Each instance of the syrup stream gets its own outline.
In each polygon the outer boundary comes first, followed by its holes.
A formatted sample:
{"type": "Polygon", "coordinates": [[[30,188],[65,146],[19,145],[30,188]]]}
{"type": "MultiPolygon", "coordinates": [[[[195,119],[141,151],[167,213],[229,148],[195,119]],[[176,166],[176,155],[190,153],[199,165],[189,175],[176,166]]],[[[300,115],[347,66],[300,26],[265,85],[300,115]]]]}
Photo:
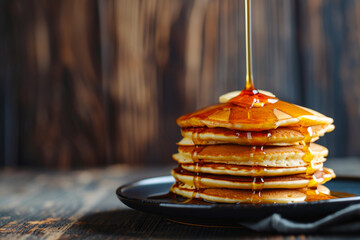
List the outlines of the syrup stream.
{"type": "Polygon", "coordinates": [[[246,85],[245,89],[248,90],[254,90],[253,78],[252,71],[252,49],[251,42],[252,44],[251,29],[251,0],[245,0],[245,15],[246,35],[246,85]]]}

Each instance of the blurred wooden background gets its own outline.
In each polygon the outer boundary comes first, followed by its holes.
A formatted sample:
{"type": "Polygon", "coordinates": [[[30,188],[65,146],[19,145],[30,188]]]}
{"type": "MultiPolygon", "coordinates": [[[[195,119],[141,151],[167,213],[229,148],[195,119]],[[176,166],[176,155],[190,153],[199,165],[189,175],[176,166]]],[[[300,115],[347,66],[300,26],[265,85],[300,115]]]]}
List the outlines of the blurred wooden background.
{"type": "MultiPolygon", "coordinates": [[[[177,151],[175,143],[181,138],[175,121],[178,116],[201,107],[217,102],[218,96],[226,92],[243,88],[245,79],[244,4],[242,0],[68,0],[61,1],[9,0],[0,2],[0,139],[0,166],[26,166],[55,168],[88,167],[122,162],[136,164],[167,164],[172,162],[171,154],[177,151]]],[[[336,130],[319,141],[330,149],[330,156],[360,156],[360,0],[253,0],[253,33],[254,75],[256,87],[274,92],[281,99],[313,108],[335,119],[336,130]]]]}

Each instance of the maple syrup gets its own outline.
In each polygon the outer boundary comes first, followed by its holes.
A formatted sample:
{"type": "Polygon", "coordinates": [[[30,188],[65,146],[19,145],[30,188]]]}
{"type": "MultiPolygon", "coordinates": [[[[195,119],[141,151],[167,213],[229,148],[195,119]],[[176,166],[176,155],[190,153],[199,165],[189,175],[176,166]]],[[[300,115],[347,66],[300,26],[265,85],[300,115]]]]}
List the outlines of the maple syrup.
{"type": "Polygon", "coordinates": [[[309,180],[308,188],[313,188],[317,186],[320,182],[320,180],[318,180],[314,174],[315,171],[314,166],[314,155],[310,147],[310,144],[313,136],[312,129],[311,127],[304,127],[300,126],[300,131],[304,137],[302,142],[304,155],[303,154],[302,160],[307,164],[306,171],[306,175],[309,180]]]}
{"type": "Polygon", "coordinates": [[[202,142],[201,137],[200,139],[200,134],[205,131],[205,128],[192,128],[192,140],[195,145],[201,144],[202,142]]]}
{"type": "MultiPolygon", "coordinates": [[[[265,181],[263,177],[256,176],[254,173],[252,176],[253,177],[252,186],[252,194],[251,201],[252,203],[261,202],[261,192],[263,188],[265,181]]],[[[259,164],[258,162],[261,158],[258,156],[256,155],[266,155],[266,153],[264,150],[264,146],[252,146],[252,151],[250,152],[249,157],[254,159],[255,163],[252,166],[251,171],[252,173],[255,172],[259,164]]]]}
{"type": "MultiPolygon", "coordinates": [[[[265,183],[269,178],[259,176],[259,172],[266,173],[266,168],[262,167],[258,161],[263,159],[262,155],[265,155],[264,145],[267,145],[272,135],[269,130],[279,128],[279,122],[283,120],[289,121],[284,126],[296,127],[303,136],[302,145],[304,154],[302,159],[306,164],[306,177],[309,181],[306,201],[314,201],[335,198],[332,196],[320,193],[315,188],[323,182],[331,178],[323,175],[317,176],[315,169],[314,155],[310,146],[313,136],[312,130],[311,126],[315,123],[314,117],[316,114],[304,108],[285,102],[281,101],[275,97],[266,95],[259,92],[254,86],[252,70],[251,21],[251,0],[245,0],[246,47],[246,81],[245,88],[236,96],[224,103],[212,106],[180,117],[177,121],[184,121],[193,118],[201,120],[213,120],[231,124],[223,128],[216,125],[205,124],[207,127],[200,126],[192,127],[192,139],[195,145],[191,154],[194,165],[194,172],[189,172],[179,167],[174,170],[184,174],[193,176],[193,182],[195,189],[192,197],[196,199],[198,192],[203,191],[201,188],[201,177],[209,176],[215,179],[224,177],[223,176],[214,174],[209,175],[201,172],[201,168],[203,164],[197,155],[205,148],[199,144],[205,143],[200,136],[204,131],[215,134],[220,133],[226,136],[232,135],[242,139],[246,139],[248,144],[252,146],[249,157],[255,161],[250,170],[252,177],[226,176],[227,181],[235,181],[241,180],[252,184],[252,192],[251,203],[262,203],[261,193],[265,183]],[[234,126],[241,126],[242,131],[236,129],[234,126]]],[[[323,124],[328,124],[325,119],[323,124]]],[[[326,172],[323,168],[320,172],[326,172]]],[[[184,132],[188,129],[183,128],[184,132]]]]}
{"type": "MultiPolygon", "coordinates": [[[[202,177],[206,178],[217,179],[221,180],[226,179],[226,181],[239,182],[239,181],[252,183],[252,195],[248,202],[253,204],[257,204],[262,203],[262,199],[261,195],[262,193],[263,187],[266,181],[275,181],[279,179],[278,177],[263,177],[259,176],[255,177],[231,176],[227,175],[220,175],[203,173],[202,177]]],[[[329,194],[323,193],[317,190],[317,188],[306,188],[303,193],[307,196],[305,200],[307,202],[332,199],[340,197],[344,197],[355,196],[355,195],[344,193],[329,194]]],[[[198,204],[209,204],[209,201],[202,201],[198,199],[196,202],[191,200],[196,198],[195,197],[194,193],[200,192],[204,192],[205,189],[200,187],[194,190],[192,198],[185,201],[181,201],[181,203],[198,204]]],[[[318,171],[316,171],[314,175],[317,175],[318,179],[326,180],[328,174],[330,173],[325,169],[318,171]]],[[[179,166],[174,171],[180,174],[190,176],[194,176],[194,172],[188,171],[184,169],[179,166]]],[[[299,174],[295,175],[292,175],[292,179],[297,180],[302,180],[305,174],[299,174]]],[[[175,185],[178,187],[184,184],[177,182],[175,185]]]]}
{"type": "Polygon", "coordinates": [[[199,145],[195,145],[195,147],[194,147],[191,155],[192,157],[193,163],[195,164],[194,169],[195,176],[194,174],[193,179],[193,183],[195,188],[193,194],[192,198],[196,198],[198,197],[197,194],[200,190],[201,188],[201,176],[202,174],[200,170],[200,166],[202,163],[200,162],[198,154],[204,149],[204,146],[199,145]]]}
{"type": "Polygon", "coordinates": [[[250,91],[256,91],[258,94],[257,90],[255,90],[253,82],[252,65],[252,48],[251,43],[252,45],[251,25],[251,0],[245,0],[245,25],[246,33],[245,31],[246,37],[246,83],[245,90],[250,91]]]}
{"type": "MultiPolygon", "coordinates": [[[[266,95],[262,94],[254,87],[252,69],[252,56],[251,17],[251,0],[245,0],[245,8],[246,42],[246,82],[245,89],[241,91],[239,95],[229,100],[227,104],[232,104],[240,106],[247,108],[259,107],[263,107],[267,104],[273,104],[279,101],[274,97],[270,97],[266,95]]],[[[261,202],[261,192],[263,188],[265,181],[263,177],[253,176],[252,187],[252,194],[251,201],[256,203],[261,202]]],[[[259,154],[266,154],[264,151],[264,144],[261,146],[253,146],[249,157],[254,159],[259,159],[257,156],[254,158],[254,155],[259,154]]],[[[252,143],[252,134],[249,130],[246,134],[247,139],[250,144],[252,143]]],[[[259,166],[257,162],[252,165],[252,172],[256,171],[256,167],[259,166]]],[[[252,117],[249,110],[248,112],[247,118],[249,121],[252,117]]],[[[267,139],[271,136],[267,135],[267,139]]]]}
{"type": "Polygon", "coordinates": [[[337,197],[330,194],[326,194],[319,191],[315,188],[310,188],[305,191],[306,197],[305,201],[308,202],[323,200],[327,200],[332,199],[338,198],[337,197]]]}

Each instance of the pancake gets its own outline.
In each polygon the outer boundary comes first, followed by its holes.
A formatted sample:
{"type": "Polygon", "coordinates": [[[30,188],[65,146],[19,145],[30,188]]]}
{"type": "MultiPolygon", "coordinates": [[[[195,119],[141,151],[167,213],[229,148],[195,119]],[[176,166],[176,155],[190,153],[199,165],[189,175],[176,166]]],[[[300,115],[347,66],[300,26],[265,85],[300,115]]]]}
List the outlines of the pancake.
{"type": "MultiPolygon", "coordinates": [[[[303,146],[290,146],[282,147],[266,146],[262,148],[254,146],[246,146],[229,144],[227,145],[215,145],[201,146],[200,148],[192,146],[179,146],[178,151],[180,152],[173,155],[174,160],[180,163],[193,163],[194,154],[196,154],[196,158],[200,160],[203,163],[210,163],[208,162],[240,165],[272,167],[290,167],[307,166],[307,163],[302,159],[305,154],[303,150],[303,146]]],[[[328,152],[327,148],[311,142],[310,148],[314,156],[313,163],[324,162],[328,152]]]]}
{"type": "MultiPolygon", "coordinates": [[[[274,145],[278,146],[297,145],[304,140],[304,135],[300,129],[295,127],[289,128],[283,128],[285,127],[270,130],[257,132],[253,132],[234,130],[223,128],[207,128],[204,127],[200,128],[182,128],[181,133],[184,138],[177,145],[186,146],[197,144],[198,145],[209,145],[230,143],[244,145],[274,145]]],[[[334,130],[334,125],[319,125],[311,127],[312,137],[312,142],[316,141],[318,138],[326,133],[334,130]]]]}
{"type": "MultiPolygon", "coordinates": [[[[298,174],[306,172],[306,166],[292,167],[287,168],[285,167],[275,167],[247,166],[226,164],[206,163],[197,164],[189,163],[187,164],[180,164],[181,168],[191,172],[196,172],[214,174],[223,175],[246,176],[278,176],[298,174]]],[[[324,167],[322,163],[318,163],[313,166],[314,170],[318,170],[324,167]]]]}
{"type": "MultiPolygon", "coordinates": [[[[212,128],[219,127],[231,129],[235,129],[245,131],[260,131],[274,129],[284,126],[293,127],[304,127],[320,125],[327,125],[333,123],[333,119],[326,116],[313,110],[278,100],[274,98],[272,103],[265,104],[261,107],[242,106],[236,103],[236,97],[226,103],[213,105],[191,113],[182,116],[177,119],[177,123],[181,128],[194,127],[207,127],[212,128]]],[[[258,94],[260,97],[265,95],[258,94]]]]}
{"type": "MultiPolygon", "coordinates": [[[[206,159],[206,158],[199,160],[202,164],[207,163],[232,164],[231,165],[253,166],[274,167],[294,167],[307,166],[307,163],[303,161],[300,157],[298,158],[292,158],[292,159],[284,157],[279,156],[279,158],[264,159],[260,160],[249,158],[244,157],[239,160],[235,159],[231,160],[218,158],[219,159],[206,159]]],[[[177,153],[172,155],[173,159],[179,163],[182,164],[194,163],[192,158],[181,153],[177,153]]],[[[326,158],[322,157],[316,157],[311,161],[315,164],[326,162],[326,158]]]]}
{"type": "MultiPolygon", "coordinates": [[[[285,176],[269,177],[259,177],[261,184],[257,182],[256,178],[251,177],[233,176],[227,175],[205,174],[203,173],[199,175],[189,171],[185,170],[179,167],[171,171],[173,176],[177,182],[181,182],[191,186],[195,186],[195,183],[197,188],[220,188],[243,189],[252,189],[259,188],[264,189],[285,188],[290,189],[303,188],[308,186],[311,180],[304,174],[298,174],[285,176]]],[[[325,169],[318,170],[313,174],[313,178],[316,180],[317,184],[322,184],[326,182],[335,177],[333,170],[327,168],[323,168],[325,169]]]]}
{"type": "MultiPolygon", "coordinates": [[[[307,193],[308,189],[272,189],[262,190],[260,197],[258,200],[251,190],[227,189],[215,188],[203,189],[200,191],[195,191],[195,187],[184,184],[174,184],[170,191],[174,193],[182,196],[186,198],[192,198],[194,197],[206,200],[207,201],[225,203],[254,203],[254,198],[260,203],[290,203],[301,202],[305,201],[308,195],[307,193]]],[[[317,199],[321,198],[326,199],[332,198],[326,195],[330,193],[329,189],[319,184],[318,188],[317,199]]]]}
{"type": "Polygon", "coordinates": [[[178,153],[173,154],[173,158],[180,165],[171,172],[176,181],[170,192],[189,198],[201,198],[208,201],[234,203],[286,203],[318,200],[333,198],[329,195],[317,193],[321,190],[330,193],[328,189],[320,185],[335,177],[333,170],[322,167],[328,153],[328,149],[320,145],[313,143],[326,133],[334,130],[333,119],[315,111],[304,107],[281,101],[272,94],[256,90],[252,87],[237,93],[233,92],[220,97],[220,104],[210,106],[182,116],[177,119],[177,123],[181,128],[182,139],[178,144],[178,153]]]}

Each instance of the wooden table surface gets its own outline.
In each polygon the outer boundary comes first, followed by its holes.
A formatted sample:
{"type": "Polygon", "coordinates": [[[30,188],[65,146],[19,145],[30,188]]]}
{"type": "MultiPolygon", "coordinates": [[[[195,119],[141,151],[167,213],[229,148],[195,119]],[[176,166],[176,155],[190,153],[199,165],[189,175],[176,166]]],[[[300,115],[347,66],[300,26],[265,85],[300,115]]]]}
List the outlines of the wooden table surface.
{"type": "MultiPolygon", "coordinates": [[[[0,237],[27,239],[62,239],[83,238],[96,239],[101,238],[108,239],[131,238],[175,238],[179,239],[190,238],[231,238],[248,239],[252,238],[271,239],[302,239],[307,238],[324,239],[342,237],[331,235],[308,235],[284,236],[279,234],[259,233],[243,228],[223,228],[187,226],[169,221],[165,217],[139,212],[131,209],[122,204],[115,195],[116,188],[125,183],[141,178],[164,175],[168,175],[171,167],[155,168],[133,168],[123,165],[118,165],[101,169],[61,172],[18,170],[4,170],[0,172],[0,237]]],[[[360,164],[360,159],[342,159],[337,161],[331,160],[327,165],[335,169],[338,174],[359,176],[360,164]]],[[[346,237],[355,239],[360,236],[348,235],[346,237]]]]}

